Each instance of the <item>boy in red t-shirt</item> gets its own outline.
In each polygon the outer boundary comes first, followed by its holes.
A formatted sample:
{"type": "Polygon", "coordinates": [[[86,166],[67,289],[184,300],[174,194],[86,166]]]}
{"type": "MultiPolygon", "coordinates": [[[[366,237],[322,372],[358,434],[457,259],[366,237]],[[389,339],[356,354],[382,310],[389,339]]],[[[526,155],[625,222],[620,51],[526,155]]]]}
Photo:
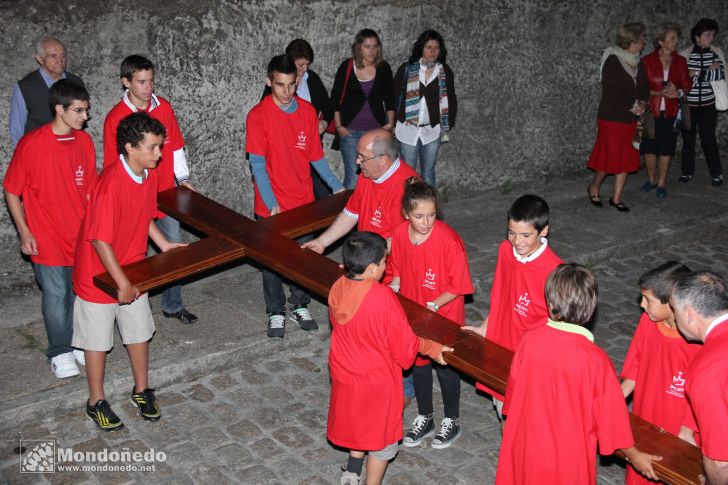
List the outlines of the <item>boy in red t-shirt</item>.
{"type": "MultiPolygon", "coordinates": [[[[295,95],[297,70],[294,61],[286,55],[279,55],[272,58],[268,65],[266,83],[271,89],[271,94],[267,96],[249,112],[246,122],[246,146],[255,188],[254,211],[257,218],[265,218],[314,201],[313,185],[310,169],[311,165],[335,194],[345,189],[330,169],[324,155],[318,131],[318,119],[316,110],[311,104],[295,95]]],[[[268,316],[267,335],[272,338],[283,338],[285,332],[286,310],[286,299],[281,276],[266,269],[262,269],[264,297],[268,316]]],[[[290,319],[307,332],[318,328],[307,307],[311,300],[305,290],[289,282],[290,296],[290,319]]],[[[297,240],[301,242],[309,241],[312,237],[308,236],[297,240]]]]}
{"type": "MultiPolygon", "coordinates": [[[[170,189],[178,185],[194,190],[190,182],[190,175],[185,150],[185,143],[175,114],[170,103],[164,98],[154,93],[155,67],[149,59],[139,55],[132,55],[125,58],[120,65],[120,79],[125,92],[120,102],[115,105],[107,115],[104,124],[104,168],[119,161],[116,135],[118,126],[122,119],[135,112],[146,112],[151,117],[160,121],[166,130],[166,135],[161,158],[155,171],[159,180],[159,192],[170,189]]],[[[185,324],[194,324],[198,318],[184,307],[182,297],[181,286],[177,284],[165,288],[162,294],[161,307],[164,317],[174,318],[185,324]]],[[[181,242],[180,224],[178,220],[161,212],[157,212],[155,223],[167,240],[181,242]]]]}
{"type": "Polygon", "coordinates": [[[365,483],[381,483],[389,461],[396,456],[399,442],[402,438],[402,370],[411,367],[418,352],[444,365],[442,352],[453,350],[438,343],[418,337],[413,332],[396,295],[386,286],[379,283],[386,266],[387,241],[373,232],[357,232],[347,239],[342,247],[342,255],[347,274],[338,279],[331,288],[328,299],[332,328],[329,364],[331,379],[331,394],[326,437],[333,443],[350,450],[347,466],[341,478],[341,484],[360,484],[365,452],[369,452],[365,483]]]}
{"type": "Polygon", "coordinates": [[[25,135],[17,146],[3,182],[6,202],[19,234],[21,252],[31,258],[33,269],[42,292],[42,311],[48,339],[47,358],[56,377],[63,378],[79,375],[76,361],[83,365],[83,352],[71,347],[73,331],[72,312],[75,296],[72,289],[71,274],[78,232],[92,185],[96,178],[95,150],[90,136],[81,129],[88,118],[89,94],[84,87],[67,80],[60,80],[51,87],[49,94],[54,113],[53,121],[25,135]]]}
{"type": "Polygon", "coordinates": [[[101,430],[110,431],[124,426],[105,400],[104,379],[106,356],[113,346],[115,320],[130,358],[134,381],[131,398],[145,420],[156,421],[162,416],[152,388],[148,387],[148,343],[155,331],[147,294],[142,294],[132,285],[122,270],[123,266],[145,258],[149,237],[164,252],[185,244],[169,242],[153,222],[156,211],[158,180],[155,168],[161,156],[166,131],[162,124],[145,113],[134,113],[121,121],[117,131],[117,144],[120,160],[104,169],[93,189],[86,214],[80,230],[73,271],[73,283],[77,297],[74,307],[74,327],[73,346],[85,349],[89,395],[86,412],[101,430]],[[93,276],[107,271],[118,286],[117,298],[112,298],[93,284],[93,276]]]}
{"type": "MultiPolygon", "coordinates": [[[[621,386],[625,398],[634,392],[633,401],[634,414],[695,445],[694,431],[698,428],[685,395],[686,377],[688,366],[700,348],[699,344],[687,342],[678,331],[674,313],[668,303],[674,284],[680,276],[689,273],[689,269],[681,263],[669,261],[643,274],[639,279],[639,285],[642,293],[641,306],[644,310],[628,351],[621,374],[623,380],[621,386]]],[[[632,485],[652,483],[628,468],[625,483],[632,485]]]]}
{"type": "MultiPolygon", "coordinates": [[[[546,237],[549,231],[549,207],[545,200],[535,195],[527,194],[515,200],[508,211],[507,224],[507,240],[500,244],[490,300],[490,313],[479,327],[465,325],[464,329],[472,331],[514,352],[526,332],[544,326],[548,318],[548,310],[544,296],[544,287],[548,274],[563,261],[549,248],[546,237]]],[[[502,426],[503,396],[481,384],[476,382],[477,388],[492,395],[495,408],[502,426]]]]}
{"type": "Polygon", "coordinates": [[[607,455],[621,449],[634,468],[652,479],[657,479],[651,464],[662,458],[644,453],[635,448],[627,410],[614,369],[607,354],[593,343],[593,335],[582,326],[590,321],[597,304],[597,280],[588,268],[576,264],[561,264],[549,275],[545,287],[545,295],[550,317],[547,324],[527,333],[520,342],[511,364],[503,413],[507,415],[496,475],[496,485],[569,484],[592,485],[596,483],[597,442],[601,454],[607,455]]]}

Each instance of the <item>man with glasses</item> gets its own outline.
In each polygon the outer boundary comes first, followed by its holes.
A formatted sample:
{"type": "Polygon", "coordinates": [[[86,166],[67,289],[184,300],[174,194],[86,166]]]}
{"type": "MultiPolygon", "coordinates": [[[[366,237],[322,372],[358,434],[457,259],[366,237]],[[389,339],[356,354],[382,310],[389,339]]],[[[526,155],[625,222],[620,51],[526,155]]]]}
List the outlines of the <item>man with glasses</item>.
{"type": "MultiPolygon", "coordinates": [[[[390,243],[393,229],[404,220],[401,203],[406,181],[411,177],[419,177],[411,167],[397,158],[398,149],[396,140],[388,130],[376,129],[363,134],[357,146],[357,155],[356,162],[361,171],[353,194],[342,211],[331,226],[317,238],[302,245],[319,253],[352,230],[358,224],[358,231],[370,231],[379,234],[390,243]]],[[[387,284],[391,279],[391,271],[388,264],[383,281],[387,284]]]]}
{"type": "Polygon", "coordinates": [[[91,187],[96,177],[95,151],[92,138],[81,129],[88,118],[89,95],[85,88],[68,80],[59,80],[50,88],[49,99],[55,115],[52,121],[22,137],[16,148],[3,182],[6,202],[19,234],[21,252],[30,257],[36,277],[42,292],[42,311],[48,339],[47,356],[56,378],[71,377],[80,374],[75,362],[84,365],[83,352],[71,348],[73,330],[72,315],[75,296],[72,289],[71,274],[77,238],[91,187]]]}
{"type": "Polygon", "coordinates": [[[41,66],[27,75],[14,86],[11,101],[9,117],[9,129],[13,148],[15,148],[22,136],[31,131],[53,121],[54,115],[49,104],[49,88],[60,79],[68,79],[83,87],[83,81],[79,77],[65,71],[67,62],[67,54],[64,46],[61,41],[51,36],[45,35],[37,42],[35,60],[41,66]]]}

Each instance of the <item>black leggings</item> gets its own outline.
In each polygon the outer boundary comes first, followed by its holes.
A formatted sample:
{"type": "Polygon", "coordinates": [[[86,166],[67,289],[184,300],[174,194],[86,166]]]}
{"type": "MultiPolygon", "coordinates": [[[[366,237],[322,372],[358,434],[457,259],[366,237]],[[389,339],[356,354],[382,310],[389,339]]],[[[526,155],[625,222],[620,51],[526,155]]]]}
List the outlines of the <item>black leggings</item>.
{"type": "MultiPolygon", "coordinates": [[[[459,418],[460,384],[460,376],[451,366],[442,366],[438,364],[434,364],[442,392],[445,417],[454,418],[459,418]]],[[[413,379],[418,409],[418,413],[422,415],[428,415],[433,414],[433,400],[432,393],[433,385],[432,364],[428,364],[421,366],[414,366],[413,373],[413,379]]]]}

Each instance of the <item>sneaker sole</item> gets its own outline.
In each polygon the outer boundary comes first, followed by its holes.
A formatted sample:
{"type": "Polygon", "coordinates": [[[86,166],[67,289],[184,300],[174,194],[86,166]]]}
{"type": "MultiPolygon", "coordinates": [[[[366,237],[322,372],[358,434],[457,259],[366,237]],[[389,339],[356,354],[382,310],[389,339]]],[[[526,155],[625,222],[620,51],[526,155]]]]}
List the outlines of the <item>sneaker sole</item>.
{"type": "Polygon", "coordinates": [[[419,440],[415,441],[411,441],[409,442],[405,440],[403,440],[403,445],[406,447],[416,447],[420,445],[424,439],[425,439],[435,434],[435,430],[433,429],[428,433],[421,437],[419,440]]]}
{"type": "Polygon", "coordinates": [[[305,331],[310,331],[319,329],[318,328],[318,324],[314,321],[313,325],[305,324],[300,323],[295,317],[291,316],[289,316],[289,320],[292,322],[296,323],[299,327],[305,331]]]}
{"type": "Polygon", "coordinates": [[[139,411],[140,416],[144,419],[148,421],[158,421],[161,417],[161,411],[159,414],[155,416],[151,416],[143,414],[139,405],[133,398],[131,398],[131,402],[136,406],[139,411]]]}
{"type": "Polygon", "coordinates": [[[460,429],[456,435],[453,438],[446,442],[441,443],[433,441],[431,444],[432,449],[444,449],[450,447],[462,434],[462,429],[460,429]]]}
{"type": "Polygon", "coordinates": [[[72,371],[71,373],[67,374],[63,374],[59,375],[59,373],[52,369],[51,370],[54,374],[56,378],[61,379],[63,379],[73,377],[80,375],[80,372],[77,368],[75,372],[72,371]]]}
{"type": "Polygon", "coordinates": [[[86,411],[87,415],[96,425],[99,429],[106,432],[110,432],[118,430],[124,427],[123,421],[119,423],[115,425],[109,424],[105,426],[101,424],[97,418],[96,414],[87,410],[86,411]]]}

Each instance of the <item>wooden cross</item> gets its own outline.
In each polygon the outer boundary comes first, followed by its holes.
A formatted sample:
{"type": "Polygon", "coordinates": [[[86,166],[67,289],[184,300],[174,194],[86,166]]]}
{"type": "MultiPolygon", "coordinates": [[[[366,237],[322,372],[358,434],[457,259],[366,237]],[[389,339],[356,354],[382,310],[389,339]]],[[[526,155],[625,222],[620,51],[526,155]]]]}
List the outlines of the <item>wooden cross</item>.
{"type": "MultiPolygon", "coordinates": [[[[161,210],[208,236],[185,247],[158,254],[124,267],[127,279],[142,292],[158,288],[186,277],[244,257],[250,258],[326,299],[332,284],[343,274],[337,262],[300,246],[293,239],[327,227],[342,210],[352,191],[347,191],[256,222],[198,193],[182,187],[159,193],[158,205],[161,210]]],[[[448,364],[505,396],[512,352],[492,342],[462,330],[456,324],[400,295],[400,301],[416,335],[437,341],[453,348],[454,352],[444,355],[448,364]]],[[[663,456],[663,460],[655,463],[654,467],[662,481],[677,485],[697,484],[702,473],[702,456],[698,448],[630,413],[630,419],[636,447],[645,452],[663,456]]],[[[118,291],[113,280],[106,272],[93,278],[97,286],[115,298],[118,291]]]]}

